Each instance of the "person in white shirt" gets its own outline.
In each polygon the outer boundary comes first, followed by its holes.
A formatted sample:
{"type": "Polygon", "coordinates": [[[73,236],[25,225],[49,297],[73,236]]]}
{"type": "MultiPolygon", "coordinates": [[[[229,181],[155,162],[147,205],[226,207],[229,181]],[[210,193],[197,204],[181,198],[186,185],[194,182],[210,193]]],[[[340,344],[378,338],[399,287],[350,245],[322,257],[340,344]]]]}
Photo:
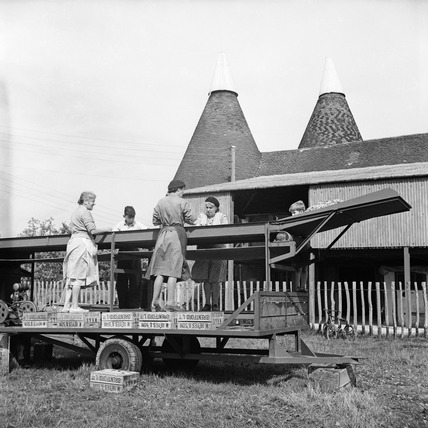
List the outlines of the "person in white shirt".
{"type": "MultiPolygon", "coordinates": [[[[201,311],[219,311],[220,307],[220,282],[225,281],[227,266],[226,260],[197,260],[192,269],[192,279],[196,282],[203,283],[206,303],[201,309],[201,311]]],[[[196,225],[201,226],[207,226],[228,224],[227,216],[219,211],[220,204],[217,198],[210,196],[205,199],[205,212],[199,214],[196,225]]],[[[221,243],[211,247],[225,247],[221,243]]],[[[197,248],[204,248],[201,245],[197,248]]]]}
{"type": "MultiPolygon", "coordinates": [[[[118,262],[117,267],[121,269],[131,270],[135,272],[135,274],[122,273],[117,274],[116,287],[119,303],[119,308],[123,309],[136,308],[140,308],[142,298],[141,273],[141,262],[139,258],[135,258],[131,259],[119,259],[118,262]]],[[[123,220],[116,225],[113,229],[114,232],[122,231],[147,229],[147,226],[135,220],[136,212],[132,206],[126,206],[124,210],[123,220]]]]}

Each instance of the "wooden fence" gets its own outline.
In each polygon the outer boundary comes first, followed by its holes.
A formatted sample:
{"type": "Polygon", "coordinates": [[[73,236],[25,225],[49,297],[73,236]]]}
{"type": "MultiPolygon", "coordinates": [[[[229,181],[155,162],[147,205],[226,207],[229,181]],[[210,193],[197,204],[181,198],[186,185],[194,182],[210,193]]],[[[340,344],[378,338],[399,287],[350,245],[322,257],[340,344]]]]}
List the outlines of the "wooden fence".
{"type": "MultiPolygon", "coordinates": [[[[342,318],[346,319],[359,333],[372,335],[402,337],[411,335],[428,337],[428,304],[426,283],[400,283],[371,282],[365,283],[349,282],[319,282],[311,284],[309,292],[310,311],[309,318],[311,328],[320,329],[322,324],[326,321],[326,309],[339,311],[342,318]]],[[[227,282],[220,287],[220,309],[236,309],[256,291],[268,289],[266,282],[255,282],[251,281],[243,282],[236,281],[233,285],[233,302],[225,302],[226,290],[229,286],[227,282]]],[[[49,305],[60,304],[64,301],[62,281],[55,282],[41,281],[37,280],[34,285],[33,295],[36,306],[40,310],[49,305]]],[[[206,303],[202,285],[190,281],[178,283],[177,289],[176,302],[188,310],[197,311],[206,303]]],[[[99,304],[110,305],[110,282],[101,282],[98,286],[81,290],[80,299],[82,303],[94,305],[99,304]]],[[[293,284],[282,282],[272,282],[269,289],[275,291],[291,291],[293,284]]],[[[117,295],[115,290],[113,304],[117,306],[117,295]]]]}

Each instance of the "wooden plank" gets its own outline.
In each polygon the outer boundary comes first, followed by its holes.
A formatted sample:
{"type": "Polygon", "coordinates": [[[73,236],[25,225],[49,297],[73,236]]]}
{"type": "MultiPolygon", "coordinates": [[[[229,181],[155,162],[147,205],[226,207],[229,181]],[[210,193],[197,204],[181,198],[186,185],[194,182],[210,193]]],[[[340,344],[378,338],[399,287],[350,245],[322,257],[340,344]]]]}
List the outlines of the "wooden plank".
{"type": "Polygon", "coordinates": [[[385,316],[386,334],[387,339],[389,336],[389,312],[388,297],[388,293],[386,284],[384,281],[383,285],[384,289],[384,302],[385,316]]]}
{"type": "Polygon", "coordinates": [[[420,321],[419,312],[419,291],[418,286],[416,282],[414,282],[415,294],[415,299],[416,313],[415,326],[416,330],[415,334],[417,338],[419,335],[419,325],[420,321]]]}
{"type": "Polygon", "coordinates": [[[380,283],[378,282],[375,283],[376,291],[376,298],[377,318],[377,322],[378,336],[380,339],[381,335],[381,331],[382,327],[381,320],[381,307],[380,288],[380,283]]]}
{"type": "Polygon", "coordinates": [[[402,284],[400,281],[398,284],[399,289],[398,298],[398,306],[400,323],[401,331],[400,337],[403,338],[404,336],[404,318],[403,307],[402,284]]]}
{"type": "Polygon", "coordinates": [[[393,329],[393,333],[395,339],[397,336],[397,314],[396,297],[396,293],[395,284],[393,281],[391,284],[391,293],[392,309],[393,329]]]}
{"type": "Polygon", "coordinates": [[[346,297],[346,301],[347,309],[346,318],[345,318],[347,323],[350,324],[350,310],[351,306],[350,295],[348,284],[347,282],[344,282],[345,292],[346,297]]]}
{"type": "Polygon", "coordinates": [[[372,336],[373,334],[373,314],[372,295],[372,282],[369,282],[368,285],[368,297],[369,317],[369,335],[372,336]]]}
{"type": "Polygon", "coordinates": [[[321,290],[321,283],[319,280],[317,283],[317,293],[318,311],[318,326],[319,330],[321,330],[322,318],[323,318],[324,314],[322,310],[321,290]]]}
{"type": "Polygon", "coordinates": [[[364,288],[364,284],[361,280],[360,285],[361,304],[362,326],[362,334],[365,335],[365,321],[366,323],[365,316],[365,307],[364,288]]]}
{"type": "Polygon", "coordinates": [[[338,311],[340,315],[340,317],[343,317],[342,296],[342,289],[341,282],[338,282],[338,311]]]}
{"type": "Polygon", "coordinates": [[[426,282],[422,282],[422,292],[424,304],[424,312],[425,316],[424,325],[424,337],[427,338],[428,336],[428,304],[427,291],[426,282]]]}
{"type": "Polygon", "coordinates": [[[357,314],[357,298],[356,300],[357,295],[356,286],[356,282],[354,281],[353,280],[352,285],[353,307],[354,331],[357,332],[358,323],[357,314]]]}

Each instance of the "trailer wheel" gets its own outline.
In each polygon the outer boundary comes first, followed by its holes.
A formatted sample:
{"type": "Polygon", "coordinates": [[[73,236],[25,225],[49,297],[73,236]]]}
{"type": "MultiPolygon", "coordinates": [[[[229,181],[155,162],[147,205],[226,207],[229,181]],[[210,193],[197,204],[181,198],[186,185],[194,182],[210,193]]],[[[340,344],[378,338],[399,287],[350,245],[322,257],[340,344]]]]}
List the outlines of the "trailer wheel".
{"type": "Polygon", "coordinates": [[[9,313],[9,309],[7,304],[4,301],[0,300],[0,324],[4,322],[7,318],[9,313]]]}
{"type": "Polygon", "coordinates": [[[96,364],[99,369],[114,369],[134,371],[140,372],[142,364],[142,355],[140,349],[134,344],[128,340],[116,338],[112,338],[105,341],[100,347],[96,356],[96,364]]]}
{"type": "Polygon", "coordinates": [[[130,337],[124,336],[113,336],[113,337],[109,339],[118,339],[125,340],[133,346],[135,347],[136,359],[136,365],[137,367],[141,367],[140,370],[140,374],[141,372],[144,360],[143,358],[142,351],[138,345],[134,342],[132,341],[130,337]]]}
{"type": "MultiPolygon", "coordinates": [[[[183,350],[184,355],[189,354],[201,354],[201,349],[200,344],[196,336],[175,336],[170,340],[175,340],[180,349],[183,350]]],[[[183,370],[190,370],[196,367],[200,359],[183,359],[178,354],[177,358],[163,358],[163,362],[168,369],[183,370]]],[[[172,344],[169,340],[168,336],[166,336],[162,344],[162,352],[167,353],[175,353],[177,352],[172,344]]]]}

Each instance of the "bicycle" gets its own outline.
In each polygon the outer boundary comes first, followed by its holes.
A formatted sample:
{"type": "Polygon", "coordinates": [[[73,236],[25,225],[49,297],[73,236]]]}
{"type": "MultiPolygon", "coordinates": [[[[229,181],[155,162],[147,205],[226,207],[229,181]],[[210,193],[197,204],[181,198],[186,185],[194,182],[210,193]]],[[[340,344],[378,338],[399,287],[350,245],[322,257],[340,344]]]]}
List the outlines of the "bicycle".
{"type": "Polygon", "coordinates": [[[322,326],[322,335],[327,339],[337,338],[348,339],[352,340],[355,339],[355,331],[353,327],[344,319],[340,317],[340,313],[339,311],[324,309],[325,313],[326,311],[327,320],[322,326]],[[336,318],[339,321],[337,326],[335,322],[336,318]],[[342,322],[346,322],[345,326],[342,322]]]}

